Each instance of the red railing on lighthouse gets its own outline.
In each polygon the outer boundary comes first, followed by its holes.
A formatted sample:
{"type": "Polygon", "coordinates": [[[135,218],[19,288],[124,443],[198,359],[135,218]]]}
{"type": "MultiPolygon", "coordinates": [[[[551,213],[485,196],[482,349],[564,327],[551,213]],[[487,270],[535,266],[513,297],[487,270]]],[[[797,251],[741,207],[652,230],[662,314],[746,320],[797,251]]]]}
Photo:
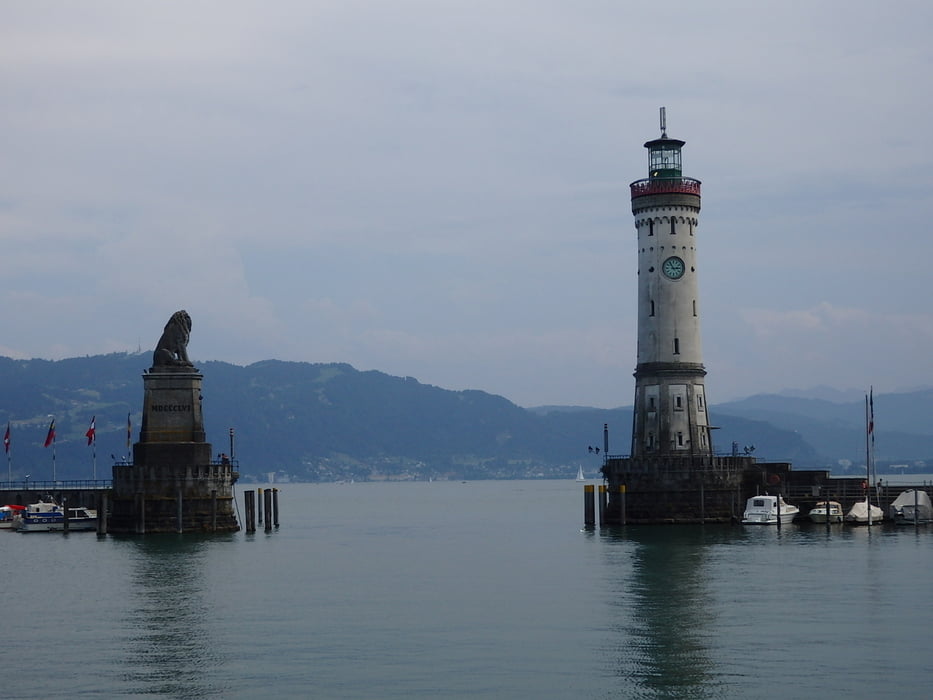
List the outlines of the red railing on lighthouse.
{"type": "Polygon", "coordinates": [[[638,180],[630,184],[632,198],[649,195],[674,193],[700,195],[700,181],[692,178],[679,177],[659,178],[638,180]]]}

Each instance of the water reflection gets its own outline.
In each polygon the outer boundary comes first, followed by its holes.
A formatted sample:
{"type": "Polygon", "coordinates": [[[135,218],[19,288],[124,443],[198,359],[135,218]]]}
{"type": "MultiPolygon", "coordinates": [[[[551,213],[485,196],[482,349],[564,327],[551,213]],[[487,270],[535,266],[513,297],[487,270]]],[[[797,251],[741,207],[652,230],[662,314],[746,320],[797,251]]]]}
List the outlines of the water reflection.
{"type": "Polygon", "coordinates": [[[217,670],[225,665],[211,632],[214,613],[205,575],[206,548],[218,538],[205,538],[189,535],[155,535],[124,540],[134,559],[132,599],[136,602],[128,612],[124,625],[126,632],[126,664],[123,679],[129,693],[187,698],[223,697],[228,690],[218,678],[217,670]]]}
{"type": "Polygon", "coordinates": [[[620,688],[620,695],[627,697],[660,698],[705,698],[717,696],[720,683],[709,647],[712,636],[714,602],[705,573],[710,545],[740,537],[741,530],[715,527],[629,527],[600,531],[610,546],[609,553],[620,546],[627,554],[624,562],[613,554],[612,568],[625,575],[612,576],[610,588],[611,619],[616,621],[617,645],[613,652],[617,662],[617,675],[626,682],[620,688]]]}

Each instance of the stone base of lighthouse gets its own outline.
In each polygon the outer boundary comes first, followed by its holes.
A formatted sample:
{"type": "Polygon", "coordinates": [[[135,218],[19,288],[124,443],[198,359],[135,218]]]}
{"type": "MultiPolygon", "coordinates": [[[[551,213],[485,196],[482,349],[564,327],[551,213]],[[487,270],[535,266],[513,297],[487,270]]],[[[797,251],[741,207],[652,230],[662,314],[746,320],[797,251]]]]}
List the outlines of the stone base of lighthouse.
{"type": "Polygon", "coordinates": [[[133,446],[133,464],[116,464],[113,468],[112,506],[108,529],[113,533],[162,533],[231,532],[239,530],[235,509],[233,486],[239,475],[228,458],[212,458],[212,445],[205,440],[201,410],[201,374],[191,367],[154,367],[144,377],[145,394],[140,441],[133,446]]]}
{"type": "Polygon", "coordinates": [[[753,457],[724,457],[704,456],[684,457],[659,456],[632,458],[609,458],[602,468],[607,484],[608,501],[604,518],[607,524],[662,524],[729,523],[741,518],[745,502],[743,498],[743,473],[755,463],[753,457]]]}

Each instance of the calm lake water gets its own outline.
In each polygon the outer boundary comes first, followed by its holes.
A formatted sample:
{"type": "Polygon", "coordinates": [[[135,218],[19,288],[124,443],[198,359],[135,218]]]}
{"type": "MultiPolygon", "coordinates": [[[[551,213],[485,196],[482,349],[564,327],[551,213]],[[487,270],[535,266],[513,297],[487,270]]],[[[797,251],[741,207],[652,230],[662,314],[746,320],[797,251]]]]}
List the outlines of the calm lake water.
{"type": "Polygon", "coordinates": [[[933,528],[788,526],[783,529],[706,526],[621,528],[583,531],[583,486],[571,481],[381,484],[281,485],[279,530],[269,533],[197,536],[98,537],[95,533],[39,534],[0,533],[5,648],[0,658],[5,695],[19,698],[86,697],[256,698],[288,696],[324,698],[927,698],[933,678],[931,581],[933,528]]]}

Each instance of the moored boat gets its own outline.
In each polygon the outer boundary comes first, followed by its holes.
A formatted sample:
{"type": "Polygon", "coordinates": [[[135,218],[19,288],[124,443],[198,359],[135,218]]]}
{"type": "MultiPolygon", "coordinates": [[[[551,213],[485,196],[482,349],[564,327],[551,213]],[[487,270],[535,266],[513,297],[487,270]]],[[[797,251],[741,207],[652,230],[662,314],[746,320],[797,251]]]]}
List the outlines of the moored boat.
{"type": "Polygon", "coordinates": [[[928,494],[924,491],[911,489],[903,492],[890,504],[888,514],[889,518],[897,524],[911,525],[916,524],[927,524],[933,521],[933,504],[928,494]]]}
{"type": "Polygon", "coordinates": [[[781,525],[791,523],[799,512],[799,508],[785,502],[781,496],[759,495],[748,499],[742,520],[743,524],[777,525],[779,521],[781,525]]]}
{"type": "Polygon", "coordinates": [[[842,505],[836,501],[818,501],[815,505],[809,512],[809,518],[816,523],[839,523],[843,522],[844,512],[842,505]]]}
{"type": "Polygon", "coordinates": [[[16,505],[5,505],[0,507],[0,529],[11,529],[15,515],[20,511],[24,509],[24,506],[16,505]]]}
{"type": "Polygon", "coordinates": [[[850,509],[845,517],[845,522],[851,524],[873,524],[882,522],[884,515],[882,508],[870,504],[867,498],[856,502],[850,509]]]}
{"type": "MultiPolygon", "coordinates": [[[[65,516],[65,509],[53,500],[41,500],[36,503],[28,505],[14,516],[12,528],[20,532],[39,532],[62,531],[66,529],[65,516]]],[[[82,507],[67,508],[68,523],[66,528],[70,531],[81,531],[96,530],[98,522],[97,511],[82,507]]]]}

